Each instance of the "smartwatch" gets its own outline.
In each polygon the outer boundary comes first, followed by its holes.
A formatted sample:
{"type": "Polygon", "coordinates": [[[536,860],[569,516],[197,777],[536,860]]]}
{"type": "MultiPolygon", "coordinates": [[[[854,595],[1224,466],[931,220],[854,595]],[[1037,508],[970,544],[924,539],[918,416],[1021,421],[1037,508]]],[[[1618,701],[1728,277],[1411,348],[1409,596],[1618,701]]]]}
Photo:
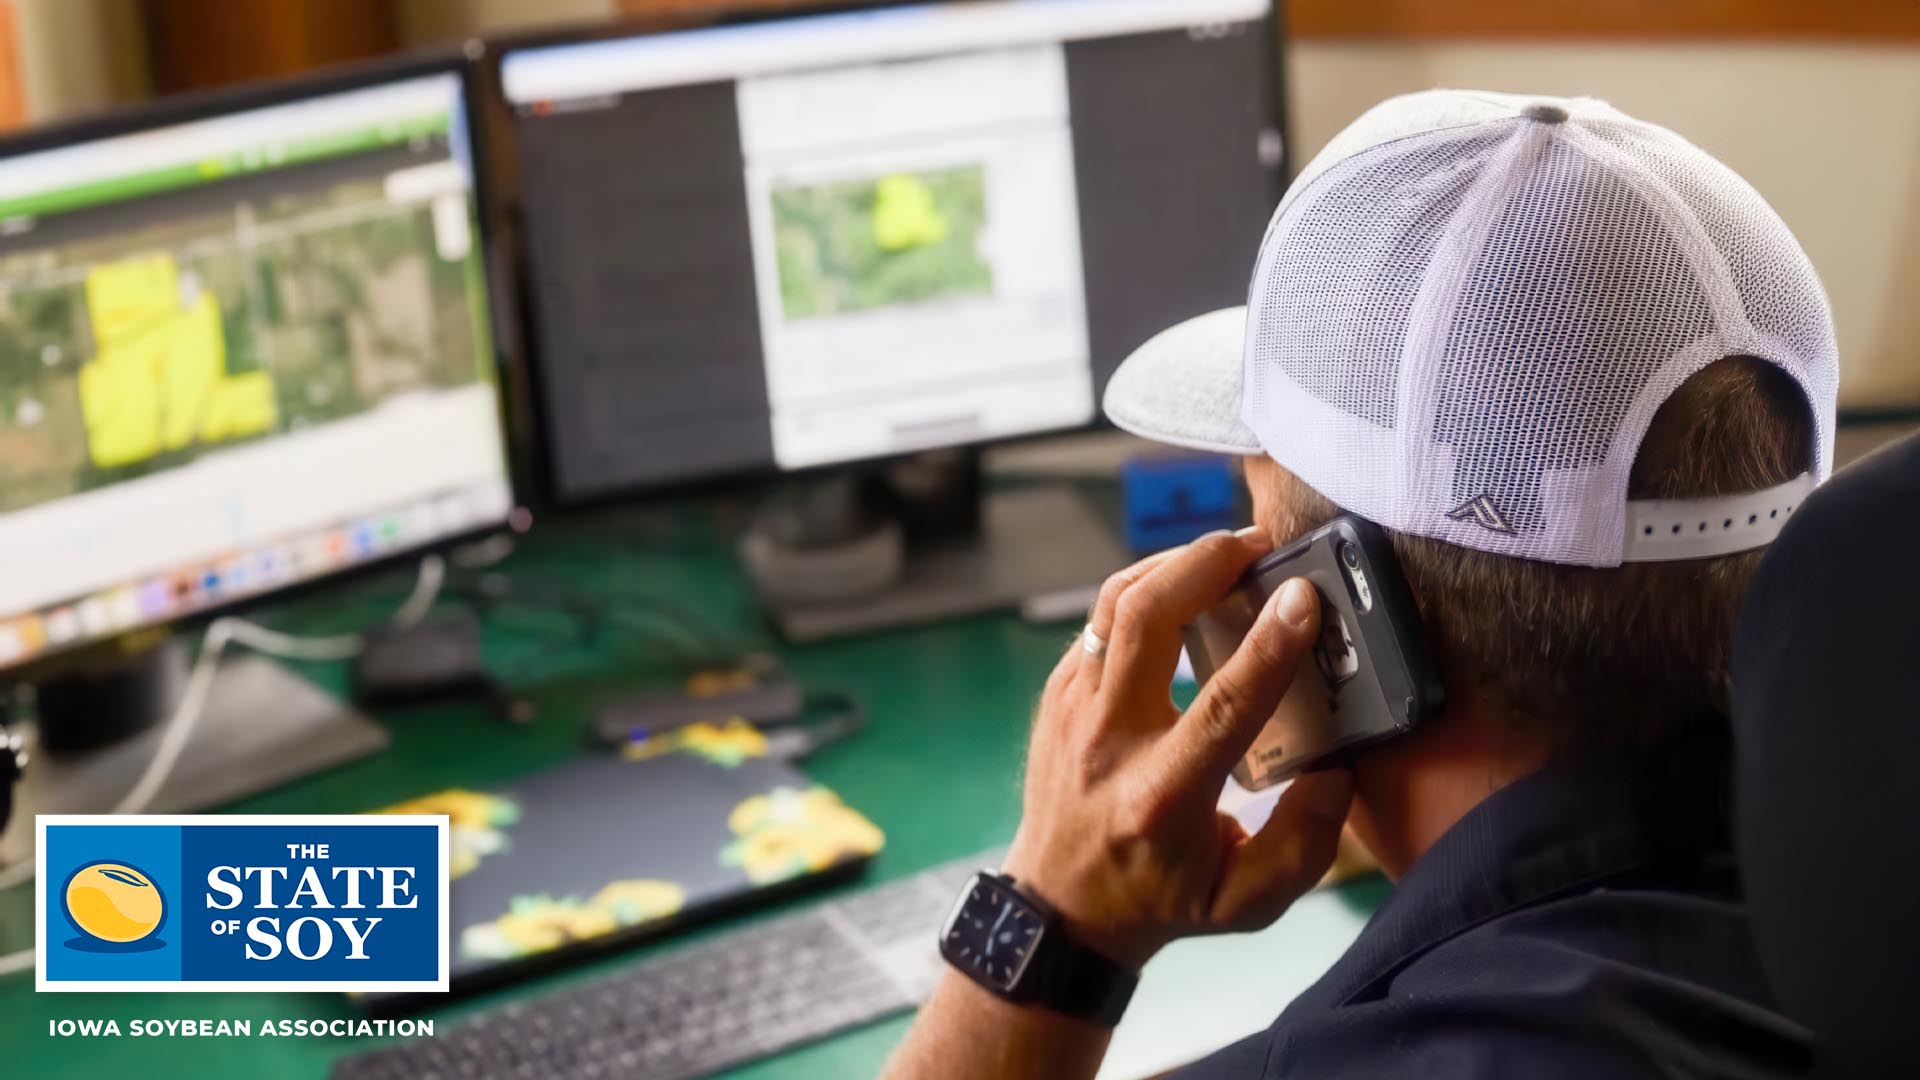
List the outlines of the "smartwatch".
{"type": "Polygon", "coordinates": [[[1029,894],[1019,890],[1011,876],[980,871],[963,887],[942,929],[939,944],[941,955],[949,964],[995,996],[1012,1003],[1037,1005],[1067,1016],[1108,1027],[1116,1026],[1138,983],[1137,976],[1100,953],[1070,938],[1057,914],[1029,894]]]}

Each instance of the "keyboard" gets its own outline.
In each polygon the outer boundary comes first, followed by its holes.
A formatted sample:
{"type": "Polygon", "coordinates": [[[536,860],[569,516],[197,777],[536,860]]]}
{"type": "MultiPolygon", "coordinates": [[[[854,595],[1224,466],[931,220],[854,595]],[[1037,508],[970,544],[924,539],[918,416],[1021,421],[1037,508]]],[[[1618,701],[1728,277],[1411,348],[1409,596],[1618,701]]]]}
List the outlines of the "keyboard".
{"type": "Polygon", "coordinates": [[[683,1080],[736,1066],[913,1008],[926,998],[942,970],[935,939],[955,895],[976,869],[998,865],[1002,852],[995,850],[715,936],[546,995],[509,1002],[435,1034],[338,1060],[330,1074],[337,1080],[683,1080]]]}

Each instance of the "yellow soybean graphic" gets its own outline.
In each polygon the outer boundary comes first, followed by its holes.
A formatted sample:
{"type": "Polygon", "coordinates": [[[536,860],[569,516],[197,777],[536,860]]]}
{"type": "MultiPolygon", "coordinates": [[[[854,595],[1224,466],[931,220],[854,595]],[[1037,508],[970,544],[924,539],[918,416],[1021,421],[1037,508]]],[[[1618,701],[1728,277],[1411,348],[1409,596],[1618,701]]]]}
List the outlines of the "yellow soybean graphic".
{"type": "Polygon", "coordinates": [[[229,374],[220,309],[211,291],[183,290],[177,264],[170,254],[151,254],[100,265],[88,270],[85,285],[87,308],[97,353],[80,371],[78,386],[91,461],[98,467],[127,466],[194,443],[215,443],[271,430],[277,417],[272,378],[264,371],[229,374]]]}
{"type": "Polygon", "coordinates": [[[67,885],[64,900],[70,920],[85,933],[107,942],[128,943],[140,940],[151,934],[165,918],[164,901],[158,888],[140,871],[120,863],[98,862],[84,867],[72,876],[67,885]]]}

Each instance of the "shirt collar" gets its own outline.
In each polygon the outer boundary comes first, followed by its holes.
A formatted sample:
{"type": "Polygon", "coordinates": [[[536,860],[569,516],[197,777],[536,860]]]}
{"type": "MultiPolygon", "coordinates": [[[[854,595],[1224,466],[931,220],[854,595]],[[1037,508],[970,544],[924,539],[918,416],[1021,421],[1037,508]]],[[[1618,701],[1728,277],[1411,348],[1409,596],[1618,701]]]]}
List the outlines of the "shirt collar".
{"type": "Polygon", "coordinates": [[[1453,936],[1507,912],[1624,875],[1651,872],[1699,878],[1711,853],[1729,851],[1729,752],[1724,720],[1702,716],[1684,735],[1639,745],[1588,741],[1567,747],[1539,770],[1489,796],[1446,832],[1409,870],[1341,960],[1299,1001],[1304,1006],[1332,1007],[1353,999],[1424,951],[1453,936]]]}

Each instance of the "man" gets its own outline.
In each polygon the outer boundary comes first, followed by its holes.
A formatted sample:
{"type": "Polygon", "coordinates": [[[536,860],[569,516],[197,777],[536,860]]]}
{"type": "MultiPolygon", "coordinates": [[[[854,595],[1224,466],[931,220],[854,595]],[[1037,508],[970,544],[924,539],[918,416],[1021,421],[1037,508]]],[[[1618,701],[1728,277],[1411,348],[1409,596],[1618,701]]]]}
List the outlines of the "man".
{"type": "Polygon", "coordinates": [[[1806,1033],[1774,1013],[1750,945],[1726,832],[1726,669],[1739,598],[1763,547],[1830,464],[1837,361],[1825,294],[1786,226],[1740,178],[1677,136],[1593,101],[1436,91],[1384,102],[1336,137],[1292,185],[1263,241],[1247,309],[1204,316],[1149,341],[1111,380],[1105,407],[1116,424],[1160,441],[1245,456],[1256,525],[1149,559],[1112,579],[1042,694],[1032,735],[1023,820],[1002,875],[976,877],[946,934],[950,970],[888,1068],[890,1077],[1091,1077],[1139,967],[1179,936],[1265,926],[1320,877],[1347,822],[1398,885],[1344,957],[1265,1031],[1194,1067],[1202,1076],[1708,1076],[1794,1073],[1807,1059],[1806,1033]],[[1184,624],[1218,601],[1253,560],[1344,510],[1386,527],[1446,679],[1447,707],[1409,734],[1295,782],[1251,837],[1214,809],[1224,778],[1275,706],[1317,633],[1318,603],[1306,582],[1289,582],[1184,714],[1167,700],[1184,624]]]}

